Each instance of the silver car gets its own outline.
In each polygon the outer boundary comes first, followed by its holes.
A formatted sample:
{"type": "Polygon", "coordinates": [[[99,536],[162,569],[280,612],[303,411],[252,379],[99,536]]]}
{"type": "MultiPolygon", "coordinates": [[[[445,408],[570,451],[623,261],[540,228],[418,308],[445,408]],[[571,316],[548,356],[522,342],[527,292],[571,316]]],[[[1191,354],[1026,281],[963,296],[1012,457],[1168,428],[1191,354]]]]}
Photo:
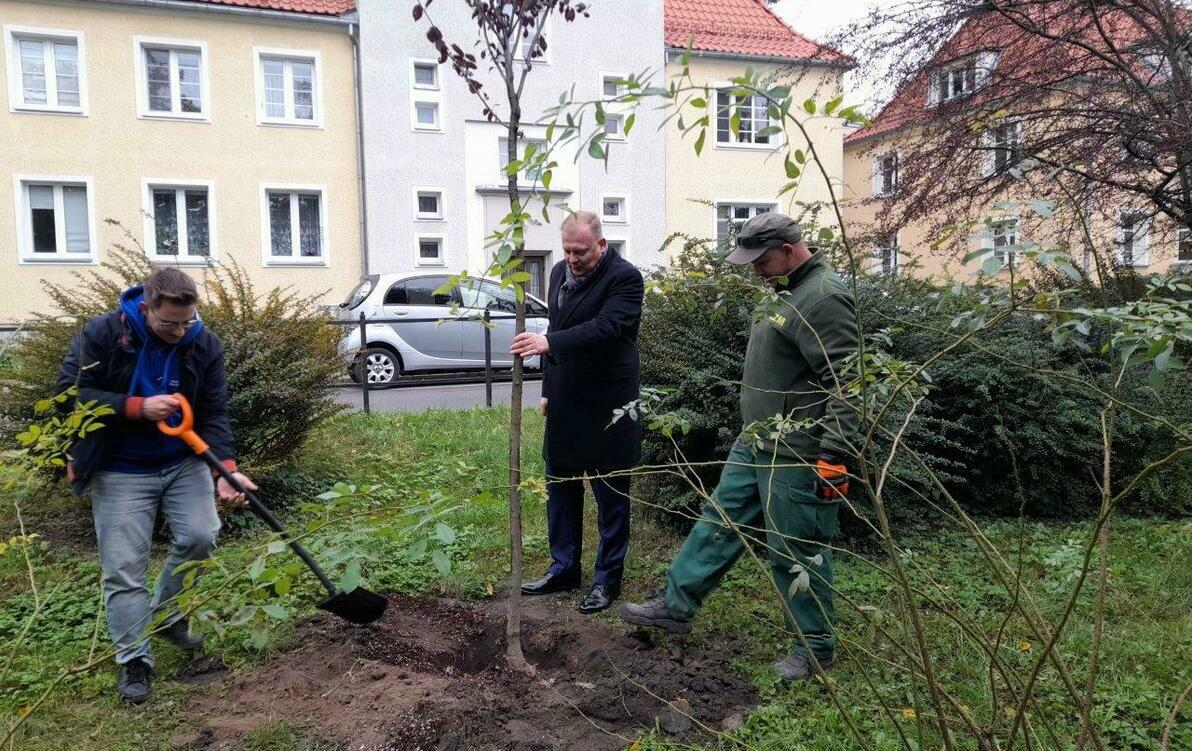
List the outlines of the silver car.
{"type": "MultiPolygon", "coordinates": [[[[376,387],[392,386],[402,374],[431,371],[461,371],[485,368],[485,339],[482,319],[486,310],[492,315],[491,354],[493,368],[511,368],[514,362],[509,350],[514,334],[515,293],[492,279],[470,278],[449,287],[451,276],[442,272],[413,272],[369,276],[355,288],[340,308],[344,318],[358,319],[362,312],[368,320],[378,320],[377,325],[366,325],[368,340],[364,363],[367,382],[376,387]]],[[[547,330],[547,306],[540,300],[526,294],[526,330],[541,333],[547,330]]],[[[356,326],[350,328],[341,346],[353,380],[359,381],[357,362],[360,345],[360,329],[356,326]]],[[[525,368],[540,368],[539,357],[526,358],[525,368]]]]}

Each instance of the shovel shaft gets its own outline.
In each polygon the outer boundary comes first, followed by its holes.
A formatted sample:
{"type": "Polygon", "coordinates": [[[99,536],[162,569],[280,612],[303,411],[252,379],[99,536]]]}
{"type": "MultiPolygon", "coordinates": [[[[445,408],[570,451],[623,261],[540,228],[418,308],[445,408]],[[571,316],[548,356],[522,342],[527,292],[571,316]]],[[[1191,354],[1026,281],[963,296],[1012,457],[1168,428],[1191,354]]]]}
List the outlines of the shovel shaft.
{"type": "Polygon", "coordinates": [[[238,492],[243,493],[248,501],[250,510],[275,532],[279,533],[295,554],[299,556],[319,580],[331,596],[339,592],[337,588],[305,548],[299,543],[291,538],[280,521],[253,491],[247,489],[219,460],[209,449],[205,449],[200,455],[228,484],[238,492]]]}

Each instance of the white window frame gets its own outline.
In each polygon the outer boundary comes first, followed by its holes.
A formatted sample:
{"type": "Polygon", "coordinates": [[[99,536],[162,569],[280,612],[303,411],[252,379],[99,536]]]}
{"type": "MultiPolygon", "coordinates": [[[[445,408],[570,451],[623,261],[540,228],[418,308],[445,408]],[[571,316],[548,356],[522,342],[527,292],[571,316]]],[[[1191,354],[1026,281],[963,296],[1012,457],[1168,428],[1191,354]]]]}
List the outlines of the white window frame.
{"type": "Polygon", "coordinates": [[[605,112],[605,123],[603,126],[605,134],[604,142],[624,142],[628,139],[624,131],[625,115],[617,112],[605,112]],[[608,125],[614,120],[617,124],[615,131],[610,133],[607,129],[608,125]]]}
{"type": "MultiPolygon", "coordinates": [[[[611,79],[616,80],[626,80],[628,76],[621,73],[606,71],[600,71],[599,76],[599,88],[598,90],[599,98],[603,100],[607,95],[604,90],[604,86],[607,80],[611,79]]],[[[616,97],[624,96],[627,92],[626,86],[618,84],[616,97]]]]}
{"type": "Polygon", "coordinates": [[[896,194],[898,190],[902,155],[899,150],[888,150],[875,157],[872,164],[872,192],[874,197],[887,197],[896,194]],[[884,159],[892,156],[895,158],[893,186],[884,185],[884,173],[882,167],[884,159]]]}
{"type": "Polygon", "coordinates": [[[437,268],[446,266],[446,252],[444,235],[440,233],[431,233],[417,232],[414,238],[414,257],[415,265],[419,267],[428,267],[437,268]],[[421,244],[424,240],[438,242],[439,256],[437,260],[431,260],[423,259],[421,255],[421,244]]]}
{"type": "Polygon", "coordinates": [[[623,225],[629,223],[629,205],[628,195],[625,191],[616,193],[605,194],[601,196],[600,211],[602,224],[608,224],[623,225]],[[621,204],[621,214],[616,216],[605,214],[605,202],[611,200],[618,200],[621,204]]]}
{"type": "Polygon", "coordinates": [[[1149,267],[1149,246],[1151,226],[1151,219],[1146,217],[1146,212],[1132,207],[1121,207],[1117,213],[1117,220],[1115,228],[1115,248],[1114,257],[1118,264],[1125,265],[1123,249],[1124,239],[1124,231],[1123,218],[1130,213],[1144,217],[1137,225],[1132,240],[1131,267],[1149,267]]]}
{"type": "Polygon", "coordinates": [[[900,232],[895,232],[885,238],[893,240],[892,244],[877,243],[875,248],[874,255],[875,262],[874,269],[878,274],[896,274],[900,266],[901,244],[900,232]],[[886,251],[892,251],[891,263],[888,269],[885,263],[886,251]]]}
{"type": "Polygon", "coordinates": [[[617,236],[615,237],[605,237],[606,243],[621,243],[622,249],[620,252],[621,257],[627,260],[629,259],[630,249],[630,243],[628,238],[623,236],[617,236]]]}
{"type": "MultiPolygon", "coordinates": [[[[772,152],[782,147],[784,140],[782,131],[769,135],[769,143],[740,142],[740,131],[734,136],[730,128],[727,134],[730,141],[720,141],[719,124],[719,95],[722,91],[733,97],[733,92],[738,86],[730,82],[722,81],[714,84],[711,91],[713,112],[712,116],[713,144],[715,148],[772,152]]],[[[769,114],[769,102],[765,106],[767,127],[775,125],[769,114]]],[[[761,95],[750,95],[757,98],[761,95]]]]}
{"type": "Polygon", "coordinates": [[[142,183],[143,246],[147,256],[152,262],[183,266],[206,266],[217,263],[217,234],[214,181],[208,180],[166,178],[143,178],[142,183]],[[179,255],[161,255],[156,252],[156,224],[153,212],[153,191],[159,189],[182,191],[194,188],[206,189],[207,195],[207,215],[209,238],[209,256],[202,256],[185,254],[187,238],[184,200],[178,201],[177,215],[179,239],[179,255]]]}
{"type": "Polygon", "coordinates": [[[955,60],[929,71],[929,88],[927,105],[930,107],[967,98],[983,88],[988,82],[1000,58],[1000,53],[996,51],[984,51],[955,60]],[[959,94],[943,98],[941,85],[943,77],[967,68],[971,65],[974,69],[973,87],[959,94]]]}
{"type": "MultiPolygon", "coordinates": [[[[506,185],[508,177],[505,173],[507,136],[499,135],[496,140],[497,160],[496,185],[506,185]]],[[[520,161],[525,158],[520,144],[540,143],[539,152],[548,145],[546,138],[534,137],[519,138],[517,153],[520,161]]],[[[519,171],[517,176],[518,184],[522,186],[532,186],[541,182],[541,176],[531,176],[524,171],[519,171]]]]}
{"type": "Polygon", "coordinates": [[[410,88],[419,91],[441,91],[443,87],[442,74],[442,67],[436,59],[424,58],[412,58],[410,61],[410,88]],[[416,78],[416,68],[419,66],[427,66],[432,67],[435,71],[435,84],[430,86],[417,83],[416,78]]]}
{"type": "Polygon", "coordinates": [[[14,174],[12,179],[17,223],[18,263],[22,265],[95,265],[97,261],[97,237],[93,179],[88,176],[14,174]],[[55,223],[58,235],[56,245],[62,249],[53,254],[35,254],[33,250],[32,230],[27,188],[31,184],[52,184],[55,188],[55,217],[62,216],[64,221],[55,223]],[[60,190],[61,186],[81,186],[86,189],[87,197],[89,253],[85,254],[79,253],[68,253],[65,249],[65,221],[60,190]]]}
{"type": "MultiPolygon", "coordinates": [[[[201,41],[142,36],[134,36],[133,41],[134,74],[138,112],[138,118],[160,120],[176,120],[210,122],[212,105],[211,79],[209,72],[209,55],[206,42],[201,41]],[[197,52],[200,56],[200,92],[201,110],[197,113],[188,113],[177,110],[169,112],[158,112],[150,109],[147,85],[147,61],[145,55],[146,48],[163,48],[170,48],[172,61],[174,52],[178,50],[197,52]]],[[[177,67],[171,62],[171,92],[172,106],[180,101],[180,88],[175,72],[177,67]]]]}
{"type": "Polygon", "coordinates": [[[412,131],[427,133],[440,133],[444,132],[443,121],[444,123],[444,106],[441,98],[431,98],[419,96],[412,97],[410,109],[411,125],[412,131]],[[435,106],[437,115],[436,123],[432,125],[425,124],[418,122],[417,109],[418,104],[431,104],[435,106]]]}
{"type": "Polygon", "coordinates": [[[83,32],[60,29],[5,25],[4,32],[8,77],[8,83],[10,112],[21,113],[61,114],[83,116],[88,116],[88,97],[86,55],[83,32]],[[19,43],[22,38],[45,42],[72,42],[76,45],[78,62],[79,106],[64,106],[57,103],[57,82],[56,69],[52,72],[47,64],[47,104],[28,104],[24,102],[24,91],[19,43]],[[54,104],[48,102],[52,91],[54,104]]]}
{"type": "Polygon", "coordinates": [[[1176,233],[1175,251],[1173,255],[1173,263],[1178,266],[1192,265],[1192,257],[1185,259],[1179,258],[1179,252],[1180,244],[1186,240],[1192,245],[1192,227],[1186,226],[1178,226],[1176,233]]]}
{"type": "MultiPolygon", "coordinates": [[[[769,212],[778,211],[778,204],[772,200],[745,199],[739,198],[729,198],[727,199],[717,199],[713,200],[712,215],[711,236],[716,243],[721,242],[718,233],[718,215],[720,207],[724,205],[731,206],[749,206],[754,212],[751,217],[757,215],[756,208],[767,207],[769,212]]],[[[748,221],[746,220],[735,220],[730,216],[728,221],[748,221]]]]}
{"type": "Polygon", "coordinates": [[[443,201],[444,202],[445,189],[438,187],[415,186],[412,188],[413,202],[413,212],[415,221],[445,221],[443,201]],[[438,197],[438,210],[437,214],[430,214],[422,213],[419,208],[419,196],[428,194],[436,194],[438,197]]]}
{"type": "Polygon", "coordinates": [[[330,214],[327,186],[319,184],[306,184],[262,182],[259,188],[262,263],[264,267],[309,266],[327,267],[331,265],[331,243],[329,229],[329,218],[330,214]],[[300,193],[319,193],[320,204],[321,255],[315,259],[293,254],[299,250],[298,202],[292,196],[300,193]],[[291,255],[284,257],[273,256],[271,250],[271,232],[268,195],[272,192],[291,192],[291,255]]]}
{"type": "Polygon", "coordinates": [[[320,129],[324,127],[323,95],[321,53],[315,50],[304,50],[264,47],[253,47],[252,55],[256,92],[257,124],[320,129]],[[286,80],[283,84],[284,106],[287,113],[294,112],[293,96],[294,92],[291,62],[303,62],[312,64],[312,97],[313,119],[307,120],[289,116],[271,117],[266,114],[264,65],[265,59],[280,60],[286,64],[283,75],[286,80]]]}
{"type": "Polygon", "coordinates": [[[1005,236],[1011,232],[1013,236],[1013,242],[1006,244],[1012,246],[1017,246],[1015,250],[1005,252],[1005,257],[1002,261],[1000,268],[1005,269],[1019,264],[1021,254],[1025,245],[1021,236],[1022,222],[1019,218],[1012,216],[1004,216],[1000,217],[993,217],[992,221],[999,223],[1014,221],[1013,226],[990,226],[981,238],[981,248],[987,252],[982,257],[983,259],[996,258],[997,252],[996,239],[1000,236],[1005,236]]]}
{"type": "Polygon", "coordinates": [[[1022,152],[1024,143],[1021,120],[1014,119],[998,123],[988,130],[984,131],[980,136],[983,162],[983,176],[988,177],[994,177],[1004,174],[1022,161],[1013,159],[1015,151],[1022,152]],[[1012,136],[1007,146],[1000,146],[997,141],[997,131],[1003,128],[1009,128],[1012,136]],[[998,154],[1003,151],[1009,151],[1011,162],[1000,172],[997,167],[997,160],[998,154]]]}
{"type": "MultiPolygon", "coordinates": [[[[542,30],[542,35],[548,39],[548,44],[547,48],[542,56],[530,61],[533,65],[549,65],[552,49],[550,41],[552,37],[551,32],[553,24],[551,19],[548,18],[542,30]]],[[[524,53],[524,47],[528,40],[524,39],[519,39],[514,50],[514,60],[523,62],[527,62],[524,53]]]]}

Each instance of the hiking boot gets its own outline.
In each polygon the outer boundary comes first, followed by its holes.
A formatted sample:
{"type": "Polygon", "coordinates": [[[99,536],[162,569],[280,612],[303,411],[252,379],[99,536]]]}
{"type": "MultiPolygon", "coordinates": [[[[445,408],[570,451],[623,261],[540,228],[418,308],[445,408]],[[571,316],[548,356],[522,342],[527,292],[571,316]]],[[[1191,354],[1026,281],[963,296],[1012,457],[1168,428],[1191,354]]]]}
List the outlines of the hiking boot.
{"type": "Polygon", "coordinates": [[[143,658],[136,658],[120,666],[117,689],[122,699],[133,704],[143,703],[149,696],[153,667],[143,658]]]}
{"type": "Polygon", "coordinates": [[[631,603],[624,603],[617,611],[621,619],[634,625],[654,627],[663,629],[672,634],[686,634],[690,632],[692,625],[691,619],[675,614],[668,606],[665,599],[665,590],[663,587],[641,604],[631,603]]]}
{"type": "Polygon", "coordinates": [[[170,626],[158,632],[157,634],[182,650],[193,652],[201,650],[204,644],[204,640],[202,636],[191,634],[188,619],[180,618],[170,626]]]}
{"type": "MultiPolygon", "coordinates": [[[[774,664],[774,669],[783,680],[790,681],[797,681],[809,679],[814,675],[814,668],[808,654],[802,651],[793,650],[786,657],[774,664]]],[[[835,663],[834,655],[826,658],[818,658],[820,668],[825,671],[831,668],[835,663]]]]}

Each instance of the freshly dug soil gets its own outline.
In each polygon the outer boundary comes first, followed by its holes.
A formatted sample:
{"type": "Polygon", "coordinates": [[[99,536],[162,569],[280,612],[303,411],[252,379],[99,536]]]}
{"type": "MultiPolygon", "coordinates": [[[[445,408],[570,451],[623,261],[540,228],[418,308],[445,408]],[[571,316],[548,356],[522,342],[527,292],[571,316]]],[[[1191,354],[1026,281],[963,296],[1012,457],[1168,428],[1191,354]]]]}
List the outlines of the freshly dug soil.
{"type": "Polygon", "coordinates": [[[232,751],[244,735],[263,724],[285,720],[352,751],[528,751],[566,749],[593,751],[624,748],[640,730],[657,726],[675,738],[688,741],[710,740],[713,731],[736,725],[757,701],[751,685],[730,667],[735,648],[717,654],[682,648],[674,639],[614,628],[576,612],[571,597],[524,598],[522,648],[537,674],[530,676],[509,668],[504,661],[504,601],[477,608],[452,601],[392,595],[386,617],[368,627],[350,627],[329,616],[317,615],[299,627],[302,646],[255,670],[233,675],[224,673],[218,660],[203,661],[183,671],[177,679],[203,687],[187,704],[203,721],[200,727],[171,741],[176,750],[232,751]]]}

